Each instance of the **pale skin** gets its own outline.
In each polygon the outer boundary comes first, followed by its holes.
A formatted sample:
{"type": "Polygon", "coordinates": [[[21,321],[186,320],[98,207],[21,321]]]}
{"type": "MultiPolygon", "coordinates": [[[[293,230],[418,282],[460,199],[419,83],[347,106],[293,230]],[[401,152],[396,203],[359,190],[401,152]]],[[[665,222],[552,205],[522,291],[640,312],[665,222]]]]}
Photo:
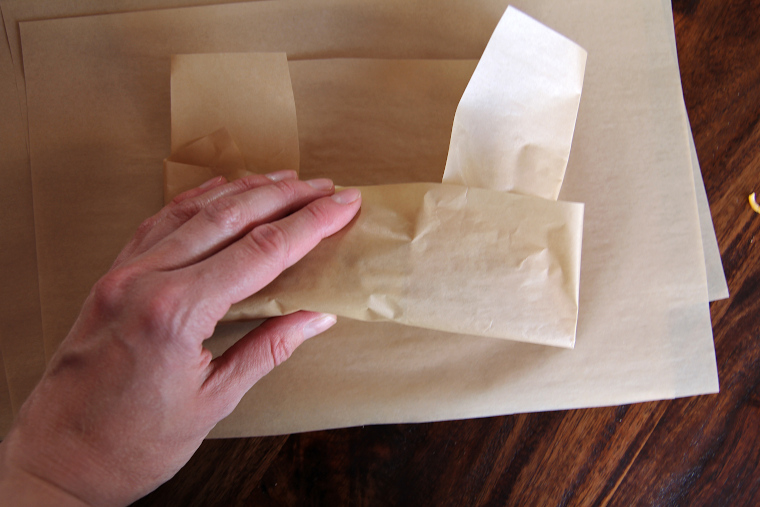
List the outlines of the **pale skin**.
{"type": "Polygon", "coordinates": [[[300,181],[293,171],[252,176],[230,183],[219,177],[183,194],[142,225],[105,276],[94,285],[72,329],[52,359],[42,380],[23,406],[15,424],[0,447],[0,497],[10,505],[127,505],[168,480],[188,461],[212,428],[233,410],[245,393],[261,378],[287,358],[305,340],[325,331],[336,322],[336,316],[305,311],[269,320],[237,342],[221,356],[214,359],[203,344],[231,305],[260,290],[324,239],[347,225],[360,209],[361,195],[355,188],[336,193],[331,180],[300,181]]]}

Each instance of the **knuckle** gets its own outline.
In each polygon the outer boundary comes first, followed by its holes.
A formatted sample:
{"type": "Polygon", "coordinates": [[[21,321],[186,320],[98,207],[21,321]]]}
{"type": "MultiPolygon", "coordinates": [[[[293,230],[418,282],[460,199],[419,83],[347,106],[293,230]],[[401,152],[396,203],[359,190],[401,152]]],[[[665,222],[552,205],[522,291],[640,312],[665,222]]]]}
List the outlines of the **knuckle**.
{"type": "Polygon", "coordinates": [[[206,219],[215,225],[226,231],[232,230],[236,230],[242,227],[243,215],[240,208],[235,200],[223,197],[214,201],[203,209],[203,214],[206,219]]]}
{"type": "Polygon", "coordinates": [[[302,209],[305,214],[306,214],[307,218],[314,228],[321,231],[334,221],[334,217],[330,213],[328,208],[316,202],[302,209]]]}
{"type": "Polygon", "coordinates": [[[108,273],[95,284],[91,292],[91,298],[98,314],[107,319],[115,320],[126,315],[144,329],[151,332],[164,331],[175,332],[183,326],[184,313],[181,308],[182,298],[185,291],[183,286],[174,279],[168,283],[163,279],[159,280],[131,266],[118,268],[108,273]]]}
{"type": "Polygon", "coordinates": [[[143,325],[149,330],[168,329],[173,330],[178,327],[177,318],[181,315],[178,311],[181,298],[181,292],[180,288],[173,284],[163,284],[153,290],[144,300],[144,305],[141,314],[143,325]]]}
{"type": "Polygon", "coordinates": [[[100,279],[93,287],[90,295],[99,311],[107,316],[112,316],[119,312],[123,307],[134,283],[135,276],[134,271],[128,268],[120,267],[109,272],[100,279]]]}
{"type": "Polygon", "coordinates": [[[157,224],[160,220],[160,215],[155,215],[143,221],[138,227],[135,233],[135,239],[140,239],[145,238],[148,234],[157,224]]]}
{"type": "Polygon", "coordinates": [[[260,254],[265,258],[279,262],[283,269],[290,255],[290,241],[287,233],[280,225],[273,223],[268,223],[255,228],[248,236],[251,245],[255,252],[260,254]]]}
{"type": "Polygon", "coordinates": [[[259,184],[261,176],[257,174],[252,174],[235,180],[228,184],[231,186],[234,193],[246,191],[256,187],[259,184]]]}
{"type": "Polygon", "coordinates": [[[194,199],[187,199],[172,205],[171,206],[169,211],[174,220],[180,223],[184,223],[197,214],[200,210],[200,203],[194,199]]]}
{"type": "Polygon", "coordinates": [[[271,362],[273,367],[277,367],[288,359],[292,354],[295,348],[295,347],[292,341],[288,339],[287,335],[278,334],[273,336],[269,343],[270,347],[269,349],[271,357],[271,362]]]}
{"type": "Polygon", "coordinates": [[[296,180],[282,180],[277,182],[273,185],[281,195],[282,198],[287,202],[289,202],[297,199],[301,192],[299,191],[300,189],[299,182],[296,180]]]}

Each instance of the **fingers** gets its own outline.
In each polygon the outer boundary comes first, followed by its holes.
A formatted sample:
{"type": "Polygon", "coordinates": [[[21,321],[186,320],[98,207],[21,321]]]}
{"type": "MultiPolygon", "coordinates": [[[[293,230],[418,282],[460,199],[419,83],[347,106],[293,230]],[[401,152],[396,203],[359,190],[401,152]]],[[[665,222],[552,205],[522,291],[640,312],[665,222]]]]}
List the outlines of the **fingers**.
{"type": "Polygon", "coordinates": [[[334,315],[302,311],[293,314],[268,320],[239,340],[222,355],[211,362],[209,375],[204,385],[213,397],[223,399],[230,412],[241,398],[257,381],[291,356],[294,350],[306,340],[325,331],[334,325],[337,319],[334,315]]]}
{"type": "Polygon", "coordinates": [[[175,269],[190,265],[204,259],[232,243],[255,227],[284,217],[305,206],[316,199],[330,195],[334,192],[334,185],[330,179],[320,179],[305,181],[287,179],[267,185],[258,186],[247,191],[218,198],[206,206],[192,218],[155,246],[149,253],[146,262],[153,267],[164,270],[175,269]]]}
{"type": "Polygon", "coordinates": [[[200,289],[192,292],[194,297],[216,315],[217,319],[221,318],[231,305],[253,294],[268,284],[284,270],[299,260],[317,245],[322,239],[335,233],[347,225],[357,213],[362,202],[359,189],[349,188],[329,197],[319,199],[281,220],[260,225],[231,245],[212,256],[185,269],[200,289]]]}
{"type": "Polygon", "coordinates": [[[130,243],[121,253],[114,264],[116,266],[147,251],[190,219],[211,202],[228,195],[234,195],[261,186],[288,179],[297,179],[296,171],[281,171],[264,175],[251,175],[229,183],[221,176],[208,181],[199,187],[185,192],[174,198],[172,202],[152,217],[143,222],[130,243]]]}

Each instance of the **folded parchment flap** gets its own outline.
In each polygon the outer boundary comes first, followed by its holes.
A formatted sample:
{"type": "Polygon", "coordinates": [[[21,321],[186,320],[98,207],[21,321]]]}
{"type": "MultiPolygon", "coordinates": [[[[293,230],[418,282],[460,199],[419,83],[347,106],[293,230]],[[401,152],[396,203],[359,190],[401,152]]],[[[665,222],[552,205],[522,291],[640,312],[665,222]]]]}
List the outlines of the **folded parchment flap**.
{"type": "Polygon", "coordinates": [[[344,229],[327,239],[257,294],[232,307],[225,320],[242,320],[288,314],[302,309],[334,313],[363,321],[390,321],[426,328],[571,348],[574,344],[577,317],[583,205],[453,185],[426,183],[361,187],[363,199],[361,213],[344,229]]]}
{"type": "Polygon", "coordinates": [[[456,110],[443,182],[557,199],[566,169],[581,95],[587,54],[580,46],[510,6],[495,29],[456,110]]]}
{"type": "Polygon", "coordinates": [[[223,53],[208,54],[173,55],[171,65],[171,151],[173,155],[180,148],[191,142],[223,127],[227,129],[242,153],[246,168],[250,172],[263,173],[281,170],[299,170],[298,134],[294,101],[286,53],[223,53]]]}

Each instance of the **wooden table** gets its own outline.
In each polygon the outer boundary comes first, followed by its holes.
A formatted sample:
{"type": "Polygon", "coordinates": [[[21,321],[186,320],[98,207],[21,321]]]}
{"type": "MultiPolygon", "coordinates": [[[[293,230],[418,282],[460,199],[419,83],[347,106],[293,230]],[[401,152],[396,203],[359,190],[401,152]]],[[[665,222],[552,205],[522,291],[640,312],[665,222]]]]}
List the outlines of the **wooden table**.
{"type": "Polygon", "coordinates": [[[712,304],[711,309],[721,387],[721,394],[608,408],[577,410],[426,424],[372,426],[277,437],[206,441],[188,465],[171,480],[137,505],[416,505],[725,505],[760,505],[760,217],[748,207],[747,194],[760,190],[760,3],[756,0],[674,1],[674,16],[684,93],[732,298],[712,304]]]}

